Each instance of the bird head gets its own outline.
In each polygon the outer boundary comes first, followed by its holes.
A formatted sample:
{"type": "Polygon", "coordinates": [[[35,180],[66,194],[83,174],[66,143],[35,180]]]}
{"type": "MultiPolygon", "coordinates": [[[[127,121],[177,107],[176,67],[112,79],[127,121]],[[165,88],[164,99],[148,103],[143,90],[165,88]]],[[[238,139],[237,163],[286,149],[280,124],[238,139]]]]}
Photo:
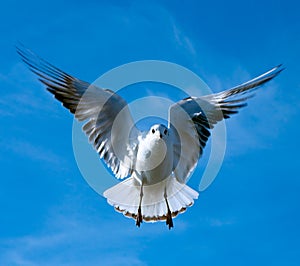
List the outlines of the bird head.
{"type": "Polygon", "coordinates": [[[169,135],[169,129],[165,126],[161,124],[157,124],[153,125],[150,129],[149,134],[154,136],[158,139],[161,139],[166,140],[169,135]]]}

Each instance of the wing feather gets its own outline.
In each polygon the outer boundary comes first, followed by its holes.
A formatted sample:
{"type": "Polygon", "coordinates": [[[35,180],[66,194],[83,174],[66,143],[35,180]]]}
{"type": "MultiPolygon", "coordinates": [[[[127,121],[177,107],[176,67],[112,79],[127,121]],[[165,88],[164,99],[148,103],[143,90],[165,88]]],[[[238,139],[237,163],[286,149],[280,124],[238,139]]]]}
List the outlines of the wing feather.
{"type": "Polygon", "coordinates": [[[87,135],[90,143],[92,143],[95,149],[108,166],[110,167],[117,178],[124,178],[131,174],[133,170],[137,146],[137,139],[140,133],[135,126],[127,105],[125,100],[110,90],[102,89],[74,77],[54,66],[25,48],[21,48],[17,47],[17,52],[33,73],[37,75],[40,82],[44,84],[49,92],[67,108],[80,121],[88,121],[84,124],[83,129],[87,135]]]}
{"type": "Polygon", "coordinates": [[[254,95],[253,92],[261,86],[275,77],[284,69],[279,65],[267,72],[247,82],[228,90],[200,97],[189,97],[178,102],[172,105],[169,110],[169,127],[177,134],[174,134],[174,163],[173,170],[176,177],[180,182],[186,182],[191,173],[195,168],[210,135],[210,131],[216,123],[233,115],[238,113],[239,110],[247,105],[246,101],[254,95]]]}

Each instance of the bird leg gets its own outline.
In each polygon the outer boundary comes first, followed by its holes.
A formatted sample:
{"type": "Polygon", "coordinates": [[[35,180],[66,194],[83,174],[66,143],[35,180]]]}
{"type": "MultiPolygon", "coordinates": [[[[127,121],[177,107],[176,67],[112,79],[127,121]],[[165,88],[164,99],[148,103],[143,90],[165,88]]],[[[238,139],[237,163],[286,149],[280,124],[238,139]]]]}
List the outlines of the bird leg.
{"type": "Polygon", "coordinates": [[[141,206],[143,195],[143,184],[141,185],[140,198],[139,204],[136,220],[136,226],[140,227],[140,225],[143,221],[143,217],[141,211],[141,206]]]}
{"type": "Polygon", "coordinates": [[[166,189],[165,188],[165,193],[164,195],[167,207],[166,223],[167,226],[168,224],[169,230],[174,227],[173,225],[172,214],[170,210],[169,205],[167,199],[166,189]]]}

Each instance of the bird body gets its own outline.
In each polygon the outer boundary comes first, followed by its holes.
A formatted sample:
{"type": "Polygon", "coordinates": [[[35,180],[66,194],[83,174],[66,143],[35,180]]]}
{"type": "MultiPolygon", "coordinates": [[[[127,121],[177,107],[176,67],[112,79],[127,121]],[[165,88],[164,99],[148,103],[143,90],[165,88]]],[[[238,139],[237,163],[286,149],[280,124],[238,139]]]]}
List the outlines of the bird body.
{"type": "Polygon", "coordinates": [[[277,76],[283,69],[280,65],[257,77],[234,88],[217,93],[198,97],[190,96],[170,106],[169,113],[168,125],[154,125],[146,132],[141,132],[136,126],[132,118],[126,101],[109,89],[102,89],[76,78],[55,67],[26,49],[16,48],[22,59],[39,78],[50,93],[75,115],[79,121],[86,121],[83,130],[99,155],[118,179],[126,179],[105,191],[104,195],[109,203],[118,211],[136,220],[136,225],[140,226],[142,220],[151,222],[165,220],[169,228],[173,227],[173,218],[193,204],[199,193],[186,185],[188,179],[195,168],[202,154],[211,131],[216,123],[237,113],[239,109],[246,106],[246,102],[257,88],[277,76]]]}
{"type": "Polygon", "coordinates": [[[169,136],[167,128],[163,125],[154,125],[140,142],[137,153],[137,157],[135,170],[138,180],[140,184],[151,185],[159,182],[170,176],[172,172],[173,168],[173,150],[172,141],[169,136]]]}
{"type": "Polygon", "coordinates": [[[144,138],[140,138],[137,154],[135,170],[130,178],[105,191],[104,194],[110,204],[114,206],[116,210],[122,212],[127,216],[137,218],[139,209],[142,216],[138,220],[154,221],[166,219],[170,229],[173,226],[171,218],[177,216],[177,214],[183,212],[187,207],[193,205],[194,199],[198,198],[198,193],[186,185],[181,183],[174,177],[173,172],[174,168],[172,135],[166,126],[160,124],[152,126],[144,138]]]}

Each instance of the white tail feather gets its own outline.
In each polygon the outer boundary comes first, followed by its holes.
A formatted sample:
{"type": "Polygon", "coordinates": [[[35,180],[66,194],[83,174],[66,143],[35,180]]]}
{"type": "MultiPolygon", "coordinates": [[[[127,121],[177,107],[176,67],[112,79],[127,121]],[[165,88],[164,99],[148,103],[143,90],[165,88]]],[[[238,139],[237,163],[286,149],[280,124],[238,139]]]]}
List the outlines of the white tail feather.
{"type": "MultiPolygon", "coordinates": [[[[170,210],[173,217],[180,213],[185,211],[187,207],[192,206],[194,202],[194,199],[198,199],[198,192],[184,184],[179,183],[174,177],[169,177],[163,181],[153,185],[143,185],[143,195],[141,209],[144,221],[151,221],[166,220],[167,208],[165,196],[166,195],[170,210]]],[[[133,177],[131,177],[105,191],[104,195],[110,205],[114,206],[117,211],[122,212],[126,217],[136,218],[139,205],[141,186],[137,185],[133,177]]]]}

